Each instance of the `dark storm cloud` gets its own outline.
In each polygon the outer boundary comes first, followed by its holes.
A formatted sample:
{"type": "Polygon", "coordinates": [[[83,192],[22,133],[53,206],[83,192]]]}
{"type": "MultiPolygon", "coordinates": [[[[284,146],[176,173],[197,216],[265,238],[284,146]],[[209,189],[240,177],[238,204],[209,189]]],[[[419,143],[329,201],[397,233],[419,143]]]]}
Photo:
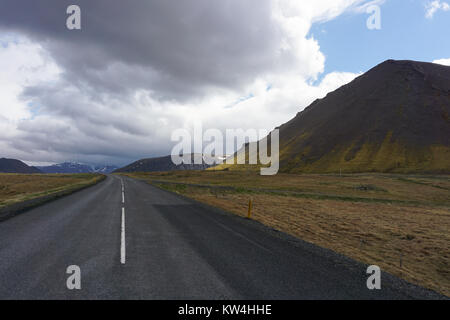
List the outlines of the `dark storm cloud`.
{"type": "Polygon", "coordinates": [[[122,94],[142,88],[152,90],[157,98],[185,100],[203,95],[208,88],[238,88],[257,76],[274,67],[274,62],[280,53],[278,49],[280,34],[271,18],[271,4],[269,0],[249,0],[245,1],[225,0],[218,1],[204,0],[148,0],[116,1],[106,0],[66,1],[44,0],[36,1],[0,0],[0,29],[22,32],[43,46],[63,69],[65,79],[83,86],[94,95],[103,92],[122,94]],[[71,4],[80,5],[82,12],[82,31],[68,31],[65,25],[66,9],[71,4]]]}
{"type": "Polygon", "coordinates": [[[8,154],[29,161],[57,161],[74,160],[107,162],[122,165],[142,157],[164,155],[170,153],[173,145],[170,139],[173,130],[184,126],[196,116],[223,130],[232,127],[263,127],[272,121],[283,122],[273,115],[290,117],[289,107],[297,110],[297,98],[293,95],[301,89],[302,79],[321,71],[323,57],[316,42],[303,35],[310,21],[306,17],[292,21],[288,5],[288,18],[274,19],[273,14],[279,12],[280,4],[273,8],[274,0],[74,0],[0,0],[0,35],[8,34],[7,39],[19,38],[25,43],[39,44],[34,49],[53,65],[57,65],[60,72],[56,75],[38,77],[38,81],[18,83],[22,90],[19,97],[25,110],[30,104],[36,109],[31,116],[4,127],[13,128],[14,135],[0,135],[0,147],[6,146],[8,154]],[[258,90],[264,93],[269,82],[278,81],[278,90],[271,90],[272,96],[265,103],[264,98],[244,107],[221,110],[241,97],[249,95],[249,90],[258,90]],[[66,25],[66,8],[74,3],[81,7],[82,31],[67,30],[66,25]],[[292,80],[298,76],[300,81],[292,80]]]}
{"type": "Polygon", "coordinates": [[[194,103],[214,91],[239,89],[250,81],[272,69],[280,56],[281,32],[272,20],[271,0],[219,0],[135,0],[131,1],[107,0],[42,0],[36,1],[0,0],[0,32],[23,36],[40,45],[62,71],[57,81],[37,83],[24,88],[20,98],[39,106],[38,116],[20,122],[17,126],[18,134],[14,139],[5,141],[18,154],[29,154],[29,160],[42,161],[72,159],[79,156],[85,159],[106,159],[121,163],[143,156],[161,155],[171,151],[170,134],[173,129],[183,125],[183,116],[160,109],[165,102],[177,104],[194,103]],[[66,28],[67,7],[75,3],[81,7],[82,31],[71,31],[66,28]],[[145,103],[136,100],[136,92],[144,91],[145,103]]]}

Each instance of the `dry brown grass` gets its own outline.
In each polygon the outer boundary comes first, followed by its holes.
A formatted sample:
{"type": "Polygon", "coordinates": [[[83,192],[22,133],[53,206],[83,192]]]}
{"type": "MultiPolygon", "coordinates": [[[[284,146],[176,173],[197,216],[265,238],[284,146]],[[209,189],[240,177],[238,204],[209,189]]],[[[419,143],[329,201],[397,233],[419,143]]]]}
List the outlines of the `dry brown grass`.
{"type": "Polygon", "coordinates": [[[329,175],[280,175],[273,177],[263,177],[250,173],[246,175],[223,172],[210,173],[200,172],[181,172],[177,173],[129,174],[156,183],[165,188],[242,216],[246,216],[249,198],[253,198],[253,219],[302,239],[333,250],[368,264],[378,264],[382,269],[407,280],[450,296],[450,180],[448,176],[410,176],[370,174],[337,176],[329,175]],[[233,186],[237,188],[230,190],[216,189],[216,185],[233,186]],[[185,184],[163,184],[156,182],[163,180],[185,184]],[[187,184],[211,185],[210,189],[187,184]],[[273,193],[269,190],[285,190],[281,193],[273,193]]]}
{"type": "Polygon", "coordinates": [[[94,183],[102,179],[102,176],[94,174],[51,174],[47,175],[33,174],[0,174],[0,208],[16,203],[67,190],[75,190],[94,183]]]}
{"type": "Polygon", "coordinates": [[[437,205],[450,206],[450,176],[445,175],[437,176],[372,174],[336,175],[320,175],[306,174],[302,175],[290,174],[279,174],[275,176],[262,176],[253,171],[243,172],[232,171],[228,172],[198,171],[176,171],[163,173],[132,173],[127,175],[134,177],[154,181],[163,181],[216,186],[230,186],[240,188],[256,190],[279,190],[285,192],[293,192],[306,195],[322,195],[330,197],[335,196],[355,200],[361,198],[369,200],[390,200],[398,202],[410,202],[437,205]]]}

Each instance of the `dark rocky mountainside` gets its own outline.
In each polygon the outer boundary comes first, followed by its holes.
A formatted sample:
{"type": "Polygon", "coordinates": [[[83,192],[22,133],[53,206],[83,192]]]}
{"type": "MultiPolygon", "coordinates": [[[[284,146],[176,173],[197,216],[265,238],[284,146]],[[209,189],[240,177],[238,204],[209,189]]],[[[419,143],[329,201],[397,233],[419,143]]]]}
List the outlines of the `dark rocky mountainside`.
{"type": "Polygon", "coordinates": [[[317,100],[290,121],[280,127],[280,150],[281,172],[317,172],[321,173],[346,172],[450,172],[450,67],[430,63],[388,60],[372,69],[348,84],[329,94],[323,99],[317,100]]]}
{"type": "MultiPolygon", "coordinates": [[[[139,160],[125,167],[116,170],[115,172],[157,172],[168,171],[191,170],[203,170],[211,167],[203,161],[201,154],[191,154],[191,164],[185,164],[175,165],[172,161],[171,156],[160,157],[156,158],[152,158],[139,160]],[[199,158],[197,162],[202,162],[202,164],[194,164],[194,159],[199,158]]],[[[220,163],[220,160],[217,160],[216,163],[220,163]]]]}
{"type": "Polygon", "coordinates": [[[12,159],[1,158],[0,161],[0,172],[3,173],[21,173],[28,174],[37,173],[41,173],[41,171],[34,167],[29,166],[20,160],[12,159]]]}

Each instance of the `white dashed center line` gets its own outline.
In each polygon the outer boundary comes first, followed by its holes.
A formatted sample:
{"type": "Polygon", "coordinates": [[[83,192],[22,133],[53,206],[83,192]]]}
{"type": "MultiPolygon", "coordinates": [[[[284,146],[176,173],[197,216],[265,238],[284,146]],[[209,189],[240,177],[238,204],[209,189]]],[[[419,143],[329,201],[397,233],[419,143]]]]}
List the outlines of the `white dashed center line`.
{"type": "MultiPolygon", "coordinates": [[[[121,239],[120,258],[121,264],[125,264],[126,262],[126,251],[125,232],[125,209],[126,208],[122,207],[121,224],[121,239]]],[[[121,183],[122,197],[122,204],[126,203],[125,202],[125,196],[123,179],[120,179],[121,183]]]]}
{"type": "Polygon", "coordinates": [[[122,213],[121,232],[121,264],[125,264],[126,260],[126,254],[125,235],[125,208],[122,207],[122,213]]]}

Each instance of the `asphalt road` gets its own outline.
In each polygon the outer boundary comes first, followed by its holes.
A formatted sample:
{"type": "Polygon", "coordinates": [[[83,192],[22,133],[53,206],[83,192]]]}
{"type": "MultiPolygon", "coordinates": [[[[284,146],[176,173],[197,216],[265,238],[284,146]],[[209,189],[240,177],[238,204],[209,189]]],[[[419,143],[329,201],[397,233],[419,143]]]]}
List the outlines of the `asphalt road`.
{"type": "Polygon", "coordinates": [[[388,275],[382,274],[382,289],[373,291],[366,289],[366,267],[346,258],[275,231],[261,225],[194,202],[133,179],[109,176],[103,183],[39,207],[0,223],[0,299],[391,299],[436,298],[433,294],[388,275]],[[69,290],[65,284],[69,275],[66,271],[71,264],[81,268],[81,290],[69,290]],[[122,182],[125,195],[122,200],[122,182]]]}

